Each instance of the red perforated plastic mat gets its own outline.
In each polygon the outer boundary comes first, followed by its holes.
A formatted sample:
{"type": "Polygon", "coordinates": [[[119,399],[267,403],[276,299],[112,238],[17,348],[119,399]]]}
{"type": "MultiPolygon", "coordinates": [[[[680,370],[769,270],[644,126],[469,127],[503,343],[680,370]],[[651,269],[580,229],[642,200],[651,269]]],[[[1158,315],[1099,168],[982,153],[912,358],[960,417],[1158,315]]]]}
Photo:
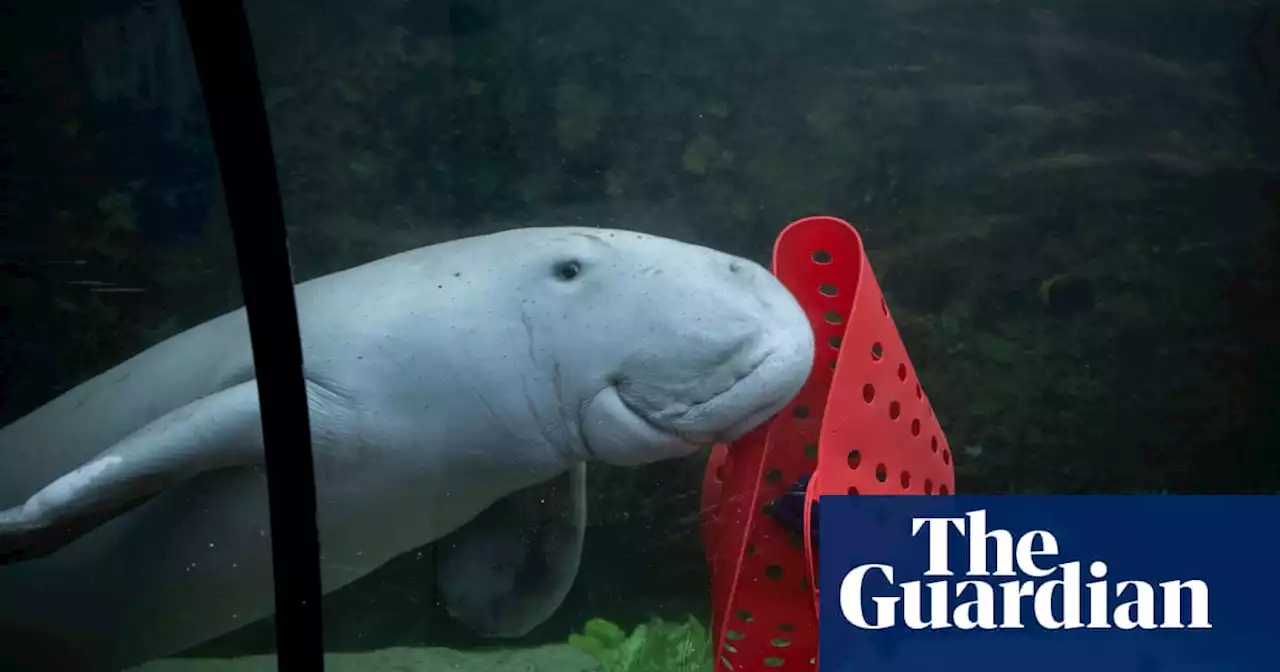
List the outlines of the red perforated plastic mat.
{"type": "Polygon", "coordinates": [[[833,217],[809,217],[790,224],[775,243],[772,270],[803,306],[814,329],[816,354],[810,378],[792,403],[771,421],[730,446],[715,446],[707,468],[702,496],[702,535],[711,573],[713,641],[717,670],[811,672],[817,665],[817,591],[814,587],[815,557],[808,544],[810,521],[808,504],[822,494],[948,494],[954,491],[954,474],[949,447],[907,355],[854,227],[833,217]],[[805,474],[813,474],[807,493],[804,536],[791,533],[766,513],[766,507],[805,474]]]}

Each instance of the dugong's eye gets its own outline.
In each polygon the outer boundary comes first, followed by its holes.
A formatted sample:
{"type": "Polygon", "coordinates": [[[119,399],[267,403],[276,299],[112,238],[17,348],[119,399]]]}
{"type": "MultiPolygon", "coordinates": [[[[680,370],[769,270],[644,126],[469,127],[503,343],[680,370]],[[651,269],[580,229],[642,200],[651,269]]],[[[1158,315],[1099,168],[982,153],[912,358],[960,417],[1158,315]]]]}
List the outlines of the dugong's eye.
{"type": "Polygon", "coordinates": [[[582,270],[580,262],[576,260],[564,260],[556,263],[553,268],[553,272],[555,277],[563,281],[571,281],[577,278],[580,274],[582,270]]]}

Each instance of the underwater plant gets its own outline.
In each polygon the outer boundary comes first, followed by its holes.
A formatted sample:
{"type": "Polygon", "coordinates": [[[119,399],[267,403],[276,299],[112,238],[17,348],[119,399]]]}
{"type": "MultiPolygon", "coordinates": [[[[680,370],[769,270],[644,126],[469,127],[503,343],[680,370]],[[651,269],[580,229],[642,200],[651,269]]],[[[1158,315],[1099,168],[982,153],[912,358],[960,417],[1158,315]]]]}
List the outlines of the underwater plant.
{"type": "Polygon", "coordinates": [[[569,635],[569,644],[599,661],[601,672],[709,672],[712,668],[709,636],[704,626],[692,615],[683,623],[665,621],[654,617],[649,623],[638,625],[629,636],[616,624],[600,618],[591,619],[585,625],[582,632],[569,635]]]}

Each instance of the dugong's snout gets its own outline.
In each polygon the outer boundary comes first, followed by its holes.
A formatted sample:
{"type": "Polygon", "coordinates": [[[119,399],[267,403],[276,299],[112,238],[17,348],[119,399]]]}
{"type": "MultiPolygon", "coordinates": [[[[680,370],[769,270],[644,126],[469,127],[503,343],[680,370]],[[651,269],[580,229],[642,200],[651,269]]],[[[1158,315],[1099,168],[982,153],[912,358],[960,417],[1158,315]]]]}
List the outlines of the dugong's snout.
{"type": "Polygon", "coordinates": [[[713,442],[730,442],[740,438],[772,417],[795,398],[808,378],[812,368],[815,350],[813,330],[803,310],[792,293],[770,271],[752,261],[731,256],[728,262],[729,269],[759,310],[751,315],[752,338],[743,342],[741,358],[752,363],[751,368],[724,392],[701,404],[691,407],[676,425],[679,430],[693,434],[710,433],[713,442]]]}
{"type": "Polygon", "coordinates": [[[702,270],[685,276],[686,283],[671,293],[678,310],[666,305],[669,322],[653,318],[649,329],[664,336],[648,339],[634,351],[609,387],[591,400],[584,415],[584,440],[594,456],[613,464],[632,465],[691,454],[703,446],[737,440],[779,412],[798,394],[810,374],[814,357],[814,335],[807,317],[792,293],[769,271],[753,261],[717,252],[681,260],[702,270]]]}

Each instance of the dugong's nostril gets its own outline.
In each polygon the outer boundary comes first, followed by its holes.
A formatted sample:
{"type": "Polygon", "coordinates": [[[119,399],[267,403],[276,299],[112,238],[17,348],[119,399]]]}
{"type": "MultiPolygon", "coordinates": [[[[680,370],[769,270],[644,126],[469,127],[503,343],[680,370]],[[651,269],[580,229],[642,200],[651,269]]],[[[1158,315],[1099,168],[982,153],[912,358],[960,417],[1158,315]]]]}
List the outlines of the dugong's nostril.
{"type": "Polygon", "coordinates": [[[743,264],[739,260],[734,260],[730,262],[729,267],[730,272],[734,274],[739,274],[743,273],[745,269],[743,264]]]}

